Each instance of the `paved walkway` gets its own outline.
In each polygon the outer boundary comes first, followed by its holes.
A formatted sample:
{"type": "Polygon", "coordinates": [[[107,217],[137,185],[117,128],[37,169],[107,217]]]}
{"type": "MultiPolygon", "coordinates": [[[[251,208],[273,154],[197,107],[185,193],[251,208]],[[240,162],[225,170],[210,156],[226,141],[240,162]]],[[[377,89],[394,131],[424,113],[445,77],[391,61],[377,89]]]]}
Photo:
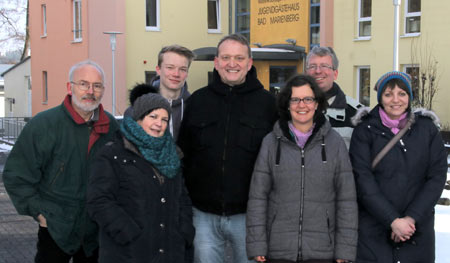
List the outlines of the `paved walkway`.
{"type": "Polygon", "coordinates": [[[5,190],[0,173],[0,263],[29,263],[34,262],[34,257],[36,249],[36,245],[38,225],[31,217],[18,215],[9,198],[5,190]]]}

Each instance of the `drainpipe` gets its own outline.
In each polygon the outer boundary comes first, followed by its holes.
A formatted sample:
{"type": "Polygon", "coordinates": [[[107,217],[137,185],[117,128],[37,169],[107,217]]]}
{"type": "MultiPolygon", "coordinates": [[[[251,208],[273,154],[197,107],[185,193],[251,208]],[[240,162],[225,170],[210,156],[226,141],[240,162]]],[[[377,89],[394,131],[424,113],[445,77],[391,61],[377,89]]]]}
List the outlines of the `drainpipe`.
{"type": "Polygon", "coordinates": [[[228,33],[229,35],[232,34],[233,30],[232,29],[232,4],[233,0],[229,0],[229,31],[228,33]]]}
{"type": "Polygon", "coordinates": [[[399,13],[401,2],[401,0],[393,0],[394,8],[394,40],[393,59],[393,70],[398,71],[399,69],[399,65],[398,61],[399,51],[398,45],[399,39],[399,13]]]}

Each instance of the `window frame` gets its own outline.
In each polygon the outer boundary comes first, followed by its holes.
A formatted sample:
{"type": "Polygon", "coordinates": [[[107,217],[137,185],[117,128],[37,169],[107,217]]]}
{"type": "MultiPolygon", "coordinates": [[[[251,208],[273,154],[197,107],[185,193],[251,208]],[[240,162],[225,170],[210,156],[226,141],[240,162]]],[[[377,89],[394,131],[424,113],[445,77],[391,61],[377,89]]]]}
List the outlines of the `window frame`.
{"type": "MultiPolygon", "coordinates": [[[[405,0],[404,20],[404,35],[407,36],[417,36],[421,34],[421,27],[420,29],[421,23],[421,11],[419,12],[409,12],[408,7],[411,0],[405,0]],[[413,17],[419,17],[419,32],[407,32],[407,20],[413,17]]],[[[420,4],[420,11],[421,9],[421,2],[420,4]]]]}
{"type": "Polygon", "coordinates": [[[357,86],[356,93],[356,97],[358,102],[368,107],[370,106],[370,91],[371,93],[370,84],[370,65],[365,65],[367,66],[357,66],[357,71],[356,88],[357,86]],[[369,71],[369,84],[368,88],[369,94],[368,103],[369,105],[364,104],[362,100],[361,102],[361,70],[363,69],[368,69],[369,71]]]}
{"type": "Polygon", "coordinates": [[[42,24],[41,33],[41,37],[47,37],[47,21],[46,8],[46,4],[42,4],[41,7],[42,24]]]}
{"type": "MultiPolygon", "coordinates": [[[[249,12],[239,12],[238,7],[238,1],[241,1],[239,0],[235,0],[235,11],[236,15],[235,20],[235,33],[237,33],[243,35],[250,41],[250,15],[251,17],[250,11],[250,7],[248,11],[249,12]],[[239,29],[238,22],[240,17],[248,17],[249,26],[247,30],[237,30],[239,29]]],[[[250,5],[250,0],[242,0],[244,1],[248,1],[250,5]]]]}
{"type": "Polygon", "coordinates": [[[82,0],[73,0],[73,7],[72,5],[73,11],[73,42],[82,42],[82,0]]]}
{"type": "Polygon", "coordinates": [[[207,28],[208,26],[207,32],[210,33],[221,33],[221,25],[220,20],[221,22],[220,9],[220,0],[207,0],[207,2],[216,2],[216,18],[217,28],[210,29],[208,24],[209,18],[209,8],[207,4],[207,28]]]}
{"type": "Polygon", "coordinates": [[[309,32],[310,38],[310,49],[311,49],[315,46],[320,46],[320,1],[317,3],[312,2],[315,0],[311,0],[310,3],[310,19],[309,24],[310,34],[309,32]],[[319,23],[312,23],[312,12],[313,8],[315,8],[318,7],[319,9],[319,23]],[[313,35],[313,28],[318,28],[319,30],[319,43],[315,44],[312,43],[313,38],[312,33],[313,35]]]}
{"type": "MultiPolygon", "coordinates": [[[[146,21],[145,30],[148,31],[161,31],[160,22],[160,0],[152,0],[155,1],[156,6],[156,10],[155,15],[156,13],[156,25],[154,26],[148,26],[146,21]]],[[[147,1],[145,1],[145,9],[146,15],[147,17],[147,11],[148,13],[147,6],[147,1]]]]}
{"type": "Polygon", "coordinates": [[[419,64],[403,64],[402,67],[402,72],[403,72],[411,76],[412,83],[411,84],[413,92],[414,98],[418,97],[417,96],[417,91],[418,93],[421,85],[421,77],[420,75],[421,73],[419,64]],[[407,72],[408,69],[414,69],[412,68],[417,68],[417,84],[415,83],[414,76],[407,72]],[[415,86],[416,85],[418,86],[415,86]]]}
{"type": "MultiPolygon", "coordinates": [[[[362,2],[366,0],[358,0],[358,20],[357,33],[358,39],[364,40],[368,40],[371,39],[372,33],[372,29],[371,31],[372,25],[372,13],[371,11],[370,17],[361,17],[362,13],[362,2]],[[360,31],[361,23],[365,23],[363,22],[370,22],[370,35],[366,36],[362,36],[360,35],[360,31]]],[[[371,6],[371,10],[372,12],[372,8],[371,6]]],[[[372,2],[371,3],[372,5],[372,2]]]]}

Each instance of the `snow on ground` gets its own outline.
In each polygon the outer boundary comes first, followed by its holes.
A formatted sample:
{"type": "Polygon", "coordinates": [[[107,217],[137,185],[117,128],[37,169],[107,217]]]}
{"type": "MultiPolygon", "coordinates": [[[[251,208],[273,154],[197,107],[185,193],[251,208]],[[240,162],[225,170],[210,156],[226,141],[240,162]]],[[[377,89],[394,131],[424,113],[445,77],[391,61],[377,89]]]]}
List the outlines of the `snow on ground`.
{"type": "Polygon", "coordinates": [[[12,146],[7,144],[1,143],[0,144],[0,152],[7,152],[11,151],[12,147],[12,146]]]}
{"type": "MultiPolygon", "coordinates": [[[[436,210],[435,219],[436,244],[436,263],[450,263],[450,206],[436,205],[435,210],[436,210]]],[[[450,198],[450,190],[444,190],[442,196],[443,197],[450,198]]],[[[450,180],[450,173],[447,173],[447,179],[450,180]]]]}

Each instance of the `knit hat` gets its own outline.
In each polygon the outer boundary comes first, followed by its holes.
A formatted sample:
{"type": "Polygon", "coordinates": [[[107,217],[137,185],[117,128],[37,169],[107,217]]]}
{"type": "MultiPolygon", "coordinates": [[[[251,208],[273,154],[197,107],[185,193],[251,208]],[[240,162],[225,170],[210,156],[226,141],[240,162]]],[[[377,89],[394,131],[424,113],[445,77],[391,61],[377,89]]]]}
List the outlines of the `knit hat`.
{"type": "Polygon", "coordinates": [[[164,109],[168,112],[169,116],[171,115],[171,108],[169,102],[164,98],[161,95],[153,93],[149,93],[141,96],[136,99],[133,105],[133,110],[132,117],[135,121],[139,119],[146,113],[152,110],[161,108],[164,109]]]}
{"type": "Polygon", "coordinates": [[[413,99],[413,96],[411,84],[411,77],[407,74],[403,72],[397,71],[391,71],[381,76],[380,79],[376,82],[374,90],[377,91],[377,99],[380,104],[381,102],[381,95],[384,91],[386,87],[387,82],[393,79],[398,79],[402,81],[404,83],[408,90],[406,91],[410,96],[410,104],[413,99]]]}

